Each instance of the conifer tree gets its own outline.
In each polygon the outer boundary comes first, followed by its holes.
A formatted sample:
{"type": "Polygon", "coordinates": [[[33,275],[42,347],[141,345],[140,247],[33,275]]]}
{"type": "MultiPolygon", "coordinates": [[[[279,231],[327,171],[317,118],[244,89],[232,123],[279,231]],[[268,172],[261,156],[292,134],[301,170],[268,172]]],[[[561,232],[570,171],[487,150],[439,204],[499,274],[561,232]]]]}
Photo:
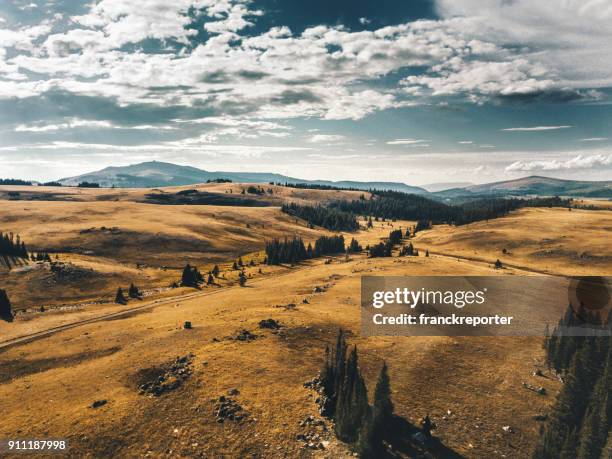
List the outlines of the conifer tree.
{"type": "Polygon", "coordinates": [[[247,277],[244,271],[241,271],[239,275],[239,285],[242,287],[244,287],[247,281],[247,277]]]}
{"type": "Polygon", "coordinates": [[[141,294],[138,288],[132,283],[131,283],[128,290],[128,296],[131,298],[140,298],[141,296],[141,294]]]}
{"type": "Polygon", "coordinates": [[[207,285],[213,285],[214,283],[214,278],[212,274],[213,273],[209,274],[209,275],[207,279],[207,285]]]}
{"type": "Polygon", "coordinates": [[[0,289],[0,319],[4,320],[9,322],[13,320],[13,313],[11,303],[7,293],[4,289],[0,289]]]}
{"type": "Polygon", "coordinates": [[[220,269],[218,265],[215,265],[212,270],[211,272],[214,277],[219,277],[220,269]]]}
{"type": "Polygon", "coordinates": [[[119,287],[116,293],[115,302],[115,303],[124,305],[127,304],[127,300],[124,295],[123,291],[121,287],[119,287]]]}

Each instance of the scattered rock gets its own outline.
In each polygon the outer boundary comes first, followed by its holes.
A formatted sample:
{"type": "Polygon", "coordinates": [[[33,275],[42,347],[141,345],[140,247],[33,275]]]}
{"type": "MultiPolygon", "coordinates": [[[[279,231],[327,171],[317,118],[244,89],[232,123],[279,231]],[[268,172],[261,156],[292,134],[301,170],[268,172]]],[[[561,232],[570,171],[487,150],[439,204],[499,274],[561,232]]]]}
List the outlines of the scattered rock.
{"type": "Polygon", "coordinates": [[[507,433],[512,433],[514,432],[511,426],[507,425],[508,426],[504,426],[503,425],[502,430],[507,433]]]}
{"type": "Polygon", "coordinates": [[[279,323],[275,320],[270,318],[271,319],[265,319],[260,321],[259,324],[259,328],[264,329],[273,329],[277,330],[281,327],[279,323]]]}
{"type": "Polygon", "coordinates": [[[232,388],[228,391],[228,395],[233,396],[239,395],[240,393],[238,389],[236,388],[232,388]]]}
{"type": "Polygon", "coordinates": [[[215,402],[213,413],[217,418],[217,423],[222,423],[226,420],[232,420],[230,421],[240,422],[245,419],[248,415],[238,403],[232,398],[221,395],[215,402]]]}
{"type": "Polygon", "coordinates": [[[235,339],[241,341],[249,341],[257,339],[257,335],[255,335],[249,331],[245,329],[243,329],[232,339],[235,339]]]}
{"type": "Polygon", "coordinates": [[[103,406],[107,404],[107,400],[105,399],[100,399],[102,400],[97,400],[92,403],[91,407],[93,408],[97,408],[103,406]]]}
{"type": "Polygon", "coordinates": [[[321,287],[317,286],[316,285],[313,289],[313,293],[322,293],[324,291],[321,287]]]}
{"type": "Polygon", "coordinates": [[[152,396],[158,396],[164,393],[177,389],[192,373],[191,367],[194,355],[190,354],[183,357],[178,357],[170,363],[158,368],[144,370],[145,374],[149,374],[151,376],[150,380],[145,382],[139,386],[140,394],[146,394],[152,396]]]}
{"type": "Polygon", "coordinates": [[[306,298],[305,297],[302,301],[303,304],[309,304],[309,300],[306,298]]]}

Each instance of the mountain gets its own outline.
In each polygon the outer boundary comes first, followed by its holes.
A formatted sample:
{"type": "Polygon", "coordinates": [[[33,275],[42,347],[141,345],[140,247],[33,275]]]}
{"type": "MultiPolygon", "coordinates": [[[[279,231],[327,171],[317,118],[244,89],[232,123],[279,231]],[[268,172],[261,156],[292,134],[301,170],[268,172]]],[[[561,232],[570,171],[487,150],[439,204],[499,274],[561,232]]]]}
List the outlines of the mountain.
{"type": "Polygon", "coordinates": [[[437,183],[433,183],[420,186],[429,192],[433,192],[444,191],[450,189],[459,189],[474,185],[474,183],[470,182],[441,182],[437,183]]]}
{"type": "Polygon", "coordinates": [[[425,189],[396,182],[370,182],[348,181],[305,180],[273,173],[226,172],[222,171],[211,172],[193,167],[155,161],[151,161],[127,166],[109,167],[98,171],[59,180],[63,185],[76,185],[83,181],[98,183],[102,186],[107,187],[143,188],[186,185],[195,184],[217,179],[229,179],[234,182],[259,183],[279,182],[284,183],[330,186],[345,188],[391,190],[417,194],[427,194],[425,189]]]}
{"type": "Polygon", "coordinates": [[[560,179],[538,176],[531,176],[512,180],[470,186],[463,188],[453,188],[435,193],[438,197],[450,198],[461,196],[495,195],[512,196],[524,196],[528,195],[551,196],[589,197],[612,198],[612,181],[581,181],[560,179]]]}

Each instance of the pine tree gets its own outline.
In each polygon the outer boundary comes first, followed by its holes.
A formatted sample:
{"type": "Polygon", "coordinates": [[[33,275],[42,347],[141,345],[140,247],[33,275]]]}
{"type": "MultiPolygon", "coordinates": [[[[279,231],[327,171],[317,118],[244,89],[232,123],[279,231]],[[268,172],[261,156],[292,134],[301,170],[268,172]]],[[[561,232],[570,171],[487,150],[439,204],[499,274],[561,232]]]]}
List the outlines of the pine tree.
{"type": "Polygon", "coordinates": [[[0,319],[11,322],[13,319],[13,315],[12,306],[6,291],[0,288],[0,319]]]}
{"type": "Polygon", "coordinates": [[[366,385],[358,367],[358,360],[357,349],[355,346],[350,354],[346,364],[346,374],[339,391],[336,408],[335,417],[335,432],[337,437],[343,441],[350,442],[357,440],[360,429],[364,422],[367,418],[369,410],[366,385]]]}
{"type": "Polygon", "coordinates": [[[244,287],[247,281],[247,278],[244,272],[245,271],[241,271],[239,275],[239,285],[242,287],[244,287]]]}
{"type": "Polygon", "coordinates": [[[218,265],[215,265],[212,270],[211,273],[214,277],[219,277],[220,271],[220,269],[218,265]]]}
{"type": "Polygon", "coordinates": [[[131,298],[140,298],[141,296],[141,294],[138,288],[132,283],[131,283],[128,290],[128,296],[131,298]]]}
{"type": "Polygon", "coordinates": [[[498,259],[497,259],[494,265],[495,269],[501,269],[503,266],[502,262],[498,259]]]}
{"type": "Polygon", "coordinates": [[[207,279],[207,285],[213,285],[214,283],[214,278],[212,274],[213,273],[209,274],[209,275],[207,279]]]}
{"type": "Polygon", "coordinates": [[[192,267],[188,264],[184,267],[181,279],[181,285],[184,286],[195,286],[195,278],[194,273],[192,267]]]}
{"type": "Polygon", "coordinates": [[[127,300],[124,295],[123,291],[121,287],[119,287],[116,293],[115,302],[115,303],[124,305],[127,304],[127,300]]]}

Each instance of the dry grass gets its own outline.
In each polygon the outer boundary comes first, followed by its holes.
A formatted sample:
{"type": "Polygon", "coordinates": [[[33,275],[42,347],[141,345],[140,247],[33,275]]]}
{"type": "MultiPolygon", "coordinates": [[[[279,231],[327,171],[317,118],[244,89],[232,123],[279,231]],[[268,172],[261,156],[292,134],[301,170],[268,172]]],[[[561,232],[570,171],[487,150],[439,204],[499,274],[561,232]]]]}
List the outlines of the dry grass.
{"type": "Polygon", "coordinates": [[[569,275],[612,275],[612,256],[609,239],[612,231],[612,212],[579,210],[531,208],[519,210],[506,217],[471,224],[459,227],[440,225],[418,234],[415,241],[417,247],[444,254],[482,260],[492,263],[499,258],[504,264],[514,265],[545,272],[569,275]]]}
{"type": "MultiPolygon", "coordinates": [[[[189,259],[209,267],[212,260],[224,260],[222,285],[198,292],[186,288],[158,292],[139,303],[153,307],[118,319],[98,321],[0,351],[0,378],[1,437],[69,437],[73,457],[311,457],[295,436],[305,430],[299,422],[316,411],[314,395],[302,386],[317,373],[323,358],[323,348],[334,340],[338,327],[349,331],[349,343],[358,345],[362,367],[371,395],[383,358],[389,366],[396,412],[412,423],[429,413],[440,427],[435,433],[449,449],[470,458],[528,457],[538,435],[539,423],[532,418],[547,411],[559,386],[555,380],[530,375],[544,359],[540,338],[360,337],[359,299],[360,275],[521,275],[527,272],[509,268],[501,272],[491,269],[490,262],[500,257],[504,262],[559,273],[595,271],[610,274],[609,246],[610,212],[527,209],[498,220],[454,228],[441,226],[417,235],[416,246],[467,258],[459,260],[445,256],[368,259],[363,255],[336,258],[330,265],[317,259],[296,267],[248,267],[247,288],[235,287],[236,273],[227,270],[234,256],[249,253],[259,259],[264,238],[295,232],[310,240],[321,234],[281,214],[277,208],[216,208],[209,206],[157,206],[124,200],[95,202],[5,201],[0,227],[20,233],[34,246],[60,253],[60,259],[94,271],[96,279],[108,287],[134,278],[157,286],[176,278],[178,271],[160,268],[164,265],[179,266],[189,259]],[[193,375],[178,389],[156,398],[140,395],[134,381],[147,369],[162,367],[173,358],[194,353],[193,375]],[[212,401],[232,388],[240,390],[235,399],[250,414],[244,423],[216,423],[212,401]],[[280,333],[258,329],[258,322],[271,317],[283,324],[280,333]],[[549,395],[541,396],[521,388],[523,380],[547,388],[549,395]],[[259,336],[247,343],[230,339],[244,328],[259,336]],[[598,257],[582,261],[571,254],[585,251],[598,257]],[[119,228],[113,235],[100,232],[102,226],[119,228]],[[91,403],[103,399],[108,403],[94,410],[91,403]],[[193,323],[192,331],[181,328],[186,319],[193,323]],[[535,255],[542,250],[555,250],[548,255],[535,255]],[[312,293],[315,286],[323,287],[323,293],[312,293]],[[501,429],[510,424],[513,434],[501,429]],[[122,243],[112,246],[114,237],[122,243]]],[[[5,339],[120,310],[124,307],[103,302],[69,311],[25,315],[11,324],[0,322],[0,335],[5,339]]],[[[4,273],[2,283],[21,275],[25,282],[9,285],[11,298],[35,300],[26,287],[42,280],[47,267],[37,264],[33,271],[4,273]]],[[[398,227],[406,228],[411,222],[378,223],[374,229],[352,235],[363,245],[375,243],[398,227]]],[[[343,458],[349,450],[330,435],[328,450],[314,455],[343,458]]],[[[94,290],[66,288],[70,296],[83,301],[94,290]]],[[[55,291],[43,285],[36,288],[41,299],[55,291]]],[[[84,190],[82,194],[96,196],[94,191],[84,190]]]]}

